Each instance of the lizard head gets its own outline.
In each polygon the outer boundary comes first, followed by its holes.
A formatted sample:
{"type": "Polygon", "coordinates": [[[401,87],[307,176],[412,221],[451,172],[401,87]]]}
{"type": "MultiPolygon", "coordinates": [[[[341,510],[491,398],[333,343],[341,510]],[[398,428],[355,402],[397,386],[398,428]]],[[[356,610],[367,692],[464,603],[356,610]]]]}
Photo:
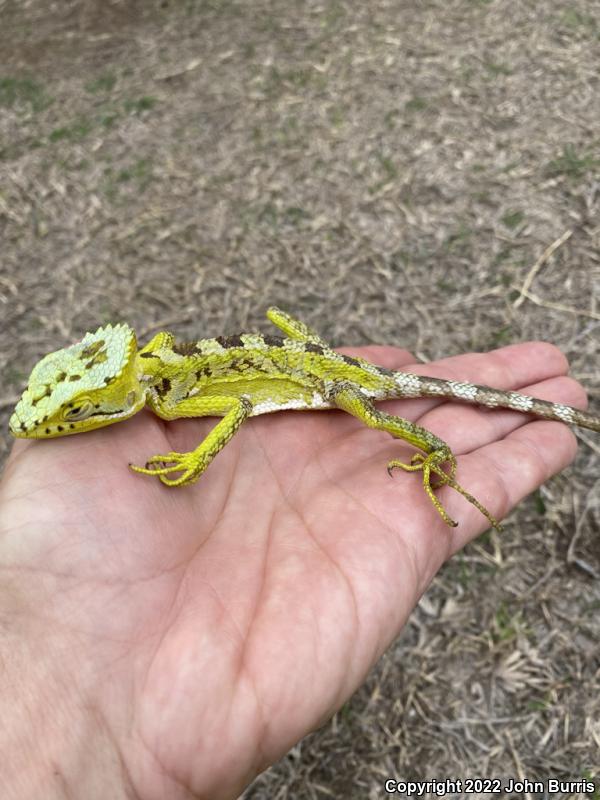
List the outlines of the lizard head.
{"type": "Polygon", "coordinates": [[[30,375],[27,387],[17,404],[9,422],[10,433],[19,438],[47,438],[82,432],[114,423],[135,414],[145,404],[145,393],[137,378],[135,369],[136,339],[134,331],[125,324],[103,326],[93,333],[87,333],[80,342],[47,355],[36,364],[30,375]]]}

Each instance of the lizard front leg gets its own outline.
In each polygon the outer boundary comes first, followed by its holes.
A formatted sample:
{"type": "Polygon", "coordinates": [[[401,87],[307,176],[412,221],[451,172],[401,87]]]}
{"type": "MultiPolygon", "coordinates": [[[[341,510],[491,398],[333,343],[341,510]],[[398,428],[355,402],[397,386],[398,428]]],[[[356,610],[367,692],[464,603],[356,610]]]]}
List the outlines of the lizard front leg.
{"type": "Polygon", "coordinates": [[[197,448],[187,453],[172,452],[151,456],[143,467],[130,464],[131,469],[138,473],[157,476],[166,486],[182,486],[194,482],[201,475],[212,460],[229,441],[252,411],[252,404],[247,398],[229,396],[196,396],[181,401],[171,409],[156,408],[157,414],[166,419],[174,419],[184,417],[223,416],[197,448]],[[167,476],[179,472],[183,473],[178,477],[171,478],[167,476]]]}
{"type": "Polygon", "coordinates": [[[328,396],[333,404],[358,418],[370,427],[388,432],[395,438],[403,439],[426,453],[416,453],[409,464],[394,460],[388,463],[389,474],[395,468],[400,468],[406,471],[422,471],[424,489],[436,509],[446,524],[454,528],[457,524],[448,514],[433,491],[443,485],[448,485],[460,493],[484,515],[494,527],[500,530],[500,525],[487,509],[483,506],[454,479],[456,468],[456,458],[446,443],[424,428],[398,416],[388,414],[375,407],[361,391],[352,385],[344,383],[330,391],[328,396]],[[437,484],[432,485],[431,479],[432,474],[438,478],[437,484]],[[444,470],[444,465],[448,465],[448,471],[444,470]]]}

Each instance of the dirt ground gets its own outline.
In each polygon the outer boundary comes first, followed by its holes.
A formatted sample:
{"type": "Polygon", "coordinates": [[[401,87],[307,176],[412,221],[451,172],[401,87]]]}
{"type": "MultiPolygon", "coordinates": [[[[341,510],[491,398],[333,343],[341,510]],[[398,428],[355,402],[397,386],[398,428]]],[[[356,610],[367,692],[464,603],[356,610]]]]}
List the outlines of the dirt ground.
{"type": "MultiPolygon", "coordinates": [[[[600,410],[600,5],[599,0],[506,0],[238,1],[0,0],[0,350],[2,431],[34,360],[108,321],[128,320],[143,338],[165,326],[186,340],[247,329],[269,330],[263,312],[272,303],[294,312],[336,345],[383,343],[407,347],[424,360],[531,339],[556,342],[589,392],[591,407],[600,410]]],[[[576,464],[546,484],[509,517],[504,534],[487,533],[444,567],[396,642],[350,701],[325,727],[304,740],[246,791],[244,798],[382,798],[385,776],[409,779],[480,776],[574,779],[600,775],[600,437],[582,431],[576,464]]],[[[11,445],[5,432],[3,457],[11,445]]]]}

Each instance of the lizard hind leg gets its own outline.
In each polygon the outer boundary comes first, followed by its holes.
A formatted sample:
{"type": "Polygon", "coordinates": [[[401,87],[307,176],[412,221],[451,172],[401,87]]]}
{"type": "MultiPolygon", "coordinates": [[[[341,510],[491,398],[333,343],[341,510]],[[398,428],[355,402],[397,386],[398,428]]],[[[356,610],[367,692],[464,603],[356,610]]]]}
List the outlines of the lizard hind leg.
{"type": "Polygon", "coordinates": [[[329,349],[327,344],[314,330],[304,323],[276,307],[272,306],[267,311],[267,318],[287,336],[292,339],[318,345],[324,348],[329,349]]]}
{"type": "Polygon", "coordinates": [[[395,460],[388,463],[388,471],[391,475],[394,468],[400,468],[408,472],[421,471],[424,490],[437,511],[447,525],[454,527],[458,524],[449,516],[434,491],[444,485],[450,486],[478,509],[496,529],[500,530],[500,524],[483,505],[460,485],[455,479],[457,465],[455,456],[444,442],[429,431],[416,424],[397,416],[386,413],[375,407],[365,395],[355,387],[347,383],[334,388],[330,395],[332,402],[338,407],[357,417],[370,427],[388,432],[395,438],[401,438],[424,452],[415,453],[412,458],[410,464],[395,460]],[[432,475],[438,480],[432,485],[432,475]]]}

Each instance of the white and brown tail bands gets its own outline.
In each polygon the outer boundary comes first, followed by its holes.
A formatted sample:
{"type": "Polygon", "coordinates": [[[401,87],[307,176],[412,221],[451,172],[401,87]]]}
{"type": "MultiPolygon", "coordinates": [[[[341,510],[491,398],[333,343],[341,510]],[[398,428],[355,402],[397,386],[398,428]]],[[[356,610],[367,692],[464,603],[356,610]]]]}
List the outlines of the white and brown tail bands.
{"type": "Polygon", "coordinates": [[[446,397],[494,408],[505,408],[531,414],[548,419],[576,425],[600,432],[600,417],[588,413],[563,404],[549,402],[515,392],[506,392],[471,383],[424,377],[406,373],[396,373],[396,382],[404,397],[446,397]]]}

